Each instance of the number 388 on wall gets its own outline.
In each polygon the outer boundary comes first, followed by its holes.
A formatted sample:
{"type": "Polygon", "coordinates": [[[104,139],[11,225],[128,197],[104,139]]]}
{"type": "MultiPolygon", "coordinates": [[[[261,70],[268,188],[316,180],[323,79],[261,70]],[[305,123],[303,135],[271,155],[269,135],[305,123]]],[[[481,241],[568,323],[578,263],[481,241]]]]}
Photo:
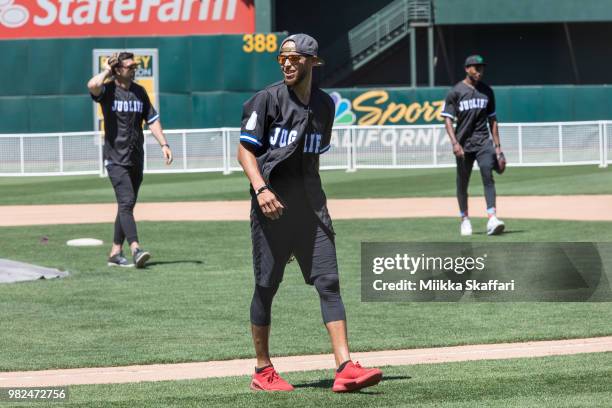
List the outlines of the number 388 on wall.
{"type": "Polygon", "coordinates": [[[243,37],[243,51],[247,53],[257,52],[258,53],[268,52],[272,53],[277,51],[278,46],[277,41],[277,36],[274,34],[245,34],[243,37]]]}

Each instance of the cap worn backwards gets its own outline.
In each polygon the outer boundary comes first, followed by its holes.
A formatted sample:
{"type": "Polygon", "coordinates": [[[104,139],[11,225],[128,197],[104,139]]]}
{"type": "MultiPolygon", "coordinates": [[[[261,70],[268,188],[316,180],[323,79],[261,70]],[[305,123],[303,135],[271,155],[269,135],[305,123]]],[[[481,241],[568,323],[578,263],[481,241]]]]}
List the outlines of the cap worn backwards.
{"type": "Polygon", "coordinates": [[[294,42],[295,46],[295,52],[305,55],[309,56],[314,57],[315,61],[315,65],[319,66],[324,64],[324,61],[318,55],[318,42],[312,37],[306,34],[301,33],[291,35],[284,39],[281,44],[280,51],[282,52],[285,44],[289,41],[294,42]]]}

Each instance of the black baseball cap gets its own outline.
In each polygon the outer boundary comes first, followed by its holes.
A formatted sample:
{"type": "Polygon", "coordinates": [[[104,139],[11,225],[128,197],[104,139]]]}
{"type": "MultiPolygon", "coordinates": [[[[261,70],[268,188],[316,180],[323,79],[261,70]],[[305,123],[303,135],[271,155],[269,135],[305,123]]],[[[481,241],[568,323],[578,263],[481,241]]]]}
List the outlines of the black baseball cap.
{"type": "Polygon", "coordinates": [[[285,43],[289,41],[293,41],[296,47],[295,51],[301,54],[313,57],[315,58],[315,65],[324,65],[324,60],[318,56],[318,42],[312,37],[303,33],[290,35],[281,42],[280,53],[285,43]]]}
{"type": "Polygon", "coordinates": [[[467,67],[473,65],[487,65],[484,61],[483,57],[479,55],[471,55],[466,58],[464,66],[467,67]]]}

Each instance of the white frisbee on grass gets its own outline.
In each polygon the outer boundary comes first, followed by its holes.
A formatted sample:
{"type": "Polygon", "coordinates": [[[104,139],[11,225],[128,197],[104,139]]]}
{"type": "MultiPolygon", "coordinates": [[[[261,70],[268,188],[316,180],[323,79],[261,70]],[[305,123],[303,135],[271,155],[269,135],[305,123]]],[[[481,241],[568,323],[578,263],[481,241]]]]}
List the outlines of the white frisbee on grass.
{"type": "Polygon", "coordinates": [[[85,247],[100,246],[104,244],[105,243],[101,240],[92,238],[78,238],[80,239],[75,239],[67,241],[66,243],[68,246],[79,247],[85,247]]]}

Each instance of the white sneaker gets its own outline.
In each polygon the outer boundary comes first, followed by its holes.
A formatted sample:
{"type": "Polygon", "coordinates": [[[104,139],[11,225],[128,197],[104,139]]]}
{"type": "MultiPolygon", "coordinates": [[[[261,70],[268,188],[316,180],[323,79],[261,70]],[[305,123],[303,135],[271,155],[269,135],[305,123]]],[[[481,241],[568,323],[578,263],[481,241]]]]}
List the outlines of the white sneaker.
{"type": "Polygon", "coordinates": [[[494,215],[489,218],[487,225],[487,234],[490,235],[497,235],[501,234],[504,230],[505,229],[505,225],[503,221],[500,220],[494,215]]]}
{"type": "Polygon", "coordinates": [[[469,218],[464,218],[461,223],[461,235],[464,236],[471,236],[472,234],[472,226],[470,221],[469,218]]]}

